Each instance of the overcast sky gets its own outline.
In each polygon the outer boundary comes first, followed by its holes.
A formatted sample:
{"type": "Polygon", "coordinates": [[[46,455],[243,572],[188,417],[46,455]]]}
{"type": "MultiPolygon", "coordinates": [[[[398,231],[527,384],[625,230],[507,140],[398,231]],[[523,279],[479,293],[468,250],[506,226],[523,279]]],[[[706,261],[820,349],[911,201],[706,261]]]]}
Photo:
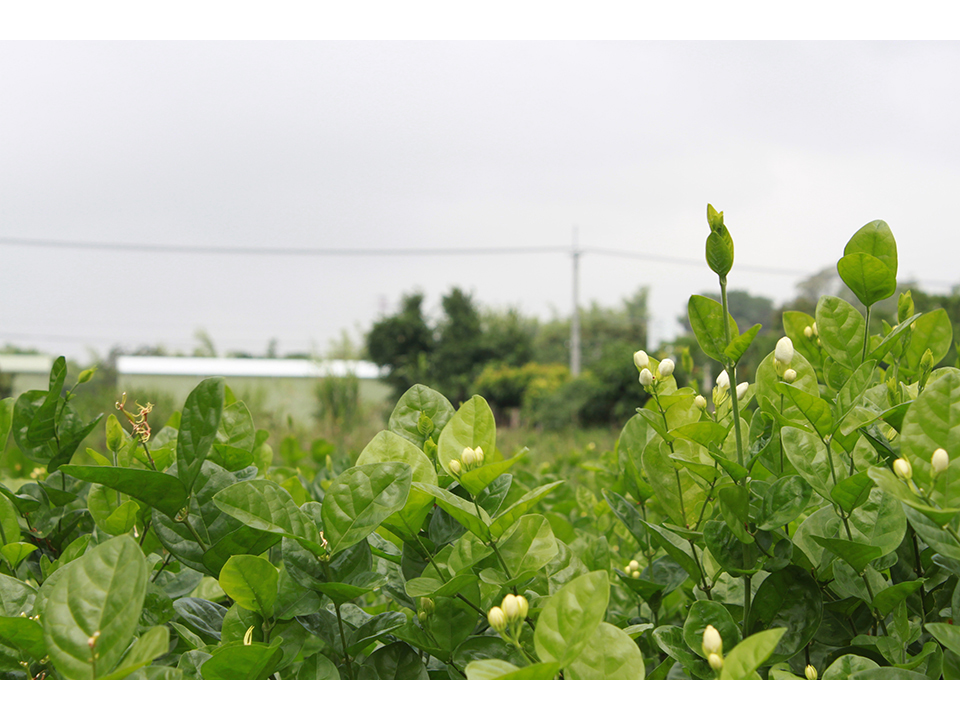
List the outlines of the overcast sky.
{"type": "MultiPolygon", "coordinates": [[[[723,211],[737,248],[729,285],[783,301],[795,296],[795,282],[837,261],[852,233],[872,219],[886,219],[898,240],[901,278],[941,293],[960,281],[960,246],[954,214],[960,189],[960,44],[932,42],[343,42],[0,42],[0,237],[85,243],[274,248],[445,248],[569,246],[575,224],[582,249],[581,302],[615,305],[642,286],[649,287],[652,340],[672,338],[689,294],[716,290],[716,280],[703,261],[707,202],[723,211]],[[590,254],[590,248],[614,249],[696,261],[696,266],[590,254]],[[737,266],[780,268],[784,273],[746,271],[737,266]]],[[[421,289],[429,312],[438,314],[441,296],[457,284],[487,307],[514,307],[545,319],[572,309],[570,254],[414,257],[187,255],[0,244],[0,340],[86,361],[90,352],[152,344],[190,353],[199,327],[211,335],[219,351],[263,352],[274,337],[281,352],[325,352],[345,328],[356,340],[383,312],[394,311],[402,293],[421,289]]]]}

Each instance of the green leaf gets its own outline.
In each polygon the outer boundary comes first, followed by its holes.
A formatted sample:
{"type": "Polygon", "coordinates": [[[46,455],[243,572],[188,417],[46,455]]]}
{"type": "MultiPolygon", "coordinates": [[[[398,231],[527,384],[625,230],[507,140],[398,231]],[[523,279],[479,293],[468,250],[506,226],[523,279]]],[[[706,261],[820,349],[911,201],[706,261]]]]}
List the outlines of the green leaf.
{"type": "Polygon", "coordinates": [[[317,653],[305,659],[302,664],[297,673],[296,680],[340,680],[341,678],[336,666],[331,660],[321,653],[317,653]]]}
{"type": "Polygon", "coordinates": [[[711,232],[706,241],[705,255],[709,267],[721,278],[725,278],[731,269],[734,261],[734,247],[732,238],[723,221],[723,213],[715,211],[713,207],[708,204],[707,214],[711,232]]]}
{"type": "Polygon", "coordinates": [[[603,492],[604,498],[616,517],[621,521],[639,543],[641,547],[645,547],[649,541],[641,516],[634,504],[616,493],[604,488],[603,492]]]}
{"type": "Polygon", "coordinates": [[[801,476],[791,475],[774,480],[767,490],[764,496],[761,508],[756,521],[759,530],[769,530],[789,524],[801,514],[811,500],[812,488],[801,476]]]}
{"type": "Polygon", "coordinates": [[[97,546],[65,568],[66,572],[56,584],[46,602],[42,616],[45,642],[53,664],[64,677],[71,679],[93,679],[109,674],[117,664],[134,635],[146,593],[147,563],[137,543],[128,535],[122,535],[97,546]],[[96,640],[92,650],[88,642],[94,636],[96,640]]]}
{"type": "Polygon", "coordinates": [[[781,442],[788,459],[797,471],[811,486],[817,493],[828,499],[833,486],[830,467],[825,445],[815,433],[794,427],[782,427],[781,432],[781,442]]]}
{"type": "Polygon", "coordinates": [[[929,633],[948,650],[955,653],[960,654],[960,627],[946,623],[925,623],[924,628],[929,633]]]}
{"type": "Polygon", "coordinates": [[[2,457],[8,441],[13,419],[14,406],[17,398],[11,397],[0,399],[0,457],[2,457]]]}
{"type": "Polygon", "coordinates": [[[243,402],[234,402],[223,408],[216,437],[216,441],[221,444],[252,453],[255,448],[256,431],[251,413],[243,402]]]}
{"type": "Polygon", "coordinates": [[[830,296],[822,296],[818,302],[816,310],[816,320],[819,337],[824,351],[837,362],[843,366],[852,370],[860,365],[864,338],[866,330],[864,318],[858,310],[842,299],[830,296]]]}
{"type": "Polygon", "coordinates": [[[188,491],[177,476],[144,469],[98,466],[64,465],[60,469],[67,474],[83,481],[102,485],[135,498],[158,510],[173,519],[187,503],[188,491]]]}
{"type": "Polygon", "coordinates": [[[527,492],[493,519],[489,526],[490,535],[496,540],[505,532],[523,515],[542,498],[564,482],[561,480],[538,487],[527,492]]]}
{"type": "Polygon", "coordinates": [[[437,442],[443,429],[454,415],[454,409],[448,399],[438,392],[424,385],[415,384],[401,396],[388,421],[388,430],[397,434],[414,444],[419,448],[423,447],[426,438],[419,432],[418,425],[421,413],[429,417],[435,426],[430,437],[437,442]]]}
{"type": "Polygon", "coordinates": [[[65,357],[59,356],[50,370],[49,389],[42,403],[37,409],[26,430],[26,439],[29,444],[35,446],[44,444],[56,438],[56,418],[58,407],[61,402],[61,394],[67,371],[65,357]]]}
{"type": "Polygon", "coordinates": [[[738,680],[749,679],[758,668],[764,664],[773,653],[782,637],[786,632],[786,628],[775,628],[751,635],[739,643],[725,658],[720,678],[724,680],[738,680]]]}
{"type": "Polygon", "coordinates": [[[880,667],[875,661],[869,658],[858,655],[850,654],[845,654],[836,659],[823,673],[821,679],[824,680],[844,680],[849,679],[855,673],[865,670],[880,667]]]}
{"type": "Polygon", "coordinates": [[[16,542],[7,544],[0,548],[0,552],[10,565],[15,569],[37,549],[35,545],[23,542],[16,542]]]}
{"type": "Polygon", "coordinates": [[[901,453],[911,464],[914,482],[923,489],[932,490],[932,499],[944,507],[960,506],[960,373],[950,372],[930,383],[907,410],[902,424],[901,453]],[[934,479],[932,474],[931,459],[934,451],[943,447],[949,454],[950,462],[946,470],[934,479]]]}
{"type": "Polygon", "coordinates": [[[867,472],[860,472],[838,482],[830,491],[830,498],[848,515],[855,509],[865,503],[868,499],[873,486],[873,481],[867,472]]]}
{"type": "Polygon", "coordinates": [[[458,522],[485,542],[489,542],[491,538],[489,525],[492,521],[487,513],[481,509],[477,511],[473,504],[442,488],[419,484],[415,484],[414,487],[433,496],[440,507],[458,522]]]}
{"type": "Polygon", "coordinates": [[[319,534],[313,521],[303,513],[286,490],[272,481],[262,480],[250,480],[231,484],[213,495],[213,502],[221,511],[254,529],[296,539],[305,547],[319,555],[324,553],[319,534]]]}
{"type": "MultiPolygon", "coordinates": [[[[349,469],[336,478],[326,492],[322,505],[322,517],[325,536],[329,544],[329,551],[332,555],[364,539],[380,525],[385,519],[404,506],[411,488],[412,472],[410,466],[403,463],[391,462],[363,465],[349,469]]],[[[419,490],[428,486],[418,483],[419,490]]]]}
{"type": "Polygon", "coordinates": [[[258,556],[246,555],[233,555],[224,565],[217,580],[224,592],[242,608],[259,613],[264,618],[271,618],[278,593],[279,572],[270,562],[258,556]]]}
{"type": "Polygon", "coordinates": [[[528,448],[524,448],[510,459],[485,465],[462,474],[459,479],[460,484],[474,497],[480,494],[490,483],[508,470],[519,460],[527,454],[528,448]]]}
{"type": "Polygon", "coordinates": [[[833,419],[829,404],[817,395],[811,394],[793,385],[786,383],[781,383],[780,388],[790,399],[816,432],[821,439],[826,437],[831,431],[833,426],[833,419]]]}
{"type": "Polygon", "coordinates": [[[272,675],[284,654],[279,646],[267,645],[258,642],[250,645],[232,644],[220,647],[200,667],[202,678],[208,680],[263,680],[272,675]]]}
{"type": "Polygon", "coordinates": [[[502,539],[498,547],[501,556],[507,567],[511,578],[516,578],[527,572],[536,572],[546,565],[559,551],[550,523],[541,515],[524,515],[519,520],[514,531],[502,539]]]}
{"type": "Polygon", "coordinates": [[[853,674],[848,678],[851,680],[931,680],[924,674],[895,667],[878,667],[860,671],[853,674]]]}
{"type": "Polygon", "coordinates": [[[745,486],[727,486],[718,491],[721,513],[728,527],[741,542],[748,544],[753,543],[754,539],[746,527],[750,519],[750,494],[745,486]]]}
{"type": "Polygon", "coordinates": [[[891,269],[879,259],[869,254],[862,252],[854,252],[845,255],[837,264],[837,270],[842,280],[865,306],[870,306],[877,302],[893,295],[897,289],[896,271],[891,269]]]}
{"type": "Polygon", "coordinates": [[[21,534],[19,526],[19,520],[20,514],[13,502],[4,495],[0,495],[0,545],[5,545],[10,543],[14,543],[20,540],[21,534]]]}
{"type": "MultiPolygon", "coordinates": [[[[661,439],[650,441],[644,450],[642,458],[643,469],[656,496],[664,510],[675,524],[682,526],[692,526],[697,520],[697,510],[699,505],[705,501],[707,494],[686,468],[676,466],[669,456],[669,446],[661,439]]],[[[673,446],[679,450],[680,441],[676,441],[673,446]]]]}
{"type": "Polygon", "coordinates": [[[697,600],[691,606],[683,627],[683,638],[687,646],[700,657],[706,657],[702,649],[704,631],[708,625],[712,625],[720,634],[724,648],[731,648],[737,645],[741,639],[741,634],[738,626],[726,608],[721,603],[705,600],[697,600]]]}
{"type": "Polygon", "coordinates": [[[469,662],[464,671],[468,680],[548,680],[554,678],[562,667],[557,663],[537,663],[520,669],[514,664],[498,658],[481,659],[469,662]]]}
{"type": "Polygon", "coordinates": [[[759,570],[762,564],[762,557],[755,543],[745,544],[735,536],[724,521],[718,520],[712,520],[705,523],[703,531],[706,545],[710,552],[719,564],[728,572],[734,575],[741,574],[751,574],[759,570]]]}
{"type": "Polygon", "coordinates": [[[937,365],[946,355],[952,346],[953,332],[952,324],[948,313],[943,308],[939,308],[923,315],[912,324],[912,330],[909,343],[905,349],[904,365],[914,371],[919,369],[920,361],[925,351],[929,348],[933,356],[933,366],[937,365]]]}
{"type": "Polygon", "coordinates": [[[762,628],[784,628],[785,632],[771,657],[772,663],[791,658],[803,649],[813,638],[820,626],[822,617],[822,599],[819,585],[809,573],[796,566],[789,566],[767,576],[757,589],[752,606],[753,629],[762,628]]]}
{"type": "Polygon", "coordinates": [[[710,447],[711,445],[722,446],[723,442],[731,430],[732,427],[709,421],[701,421],[674,428],[671,432],[674,436],[686,438],[706,447],[710,447]]]}
{"type": "MultiPolygon", "coordinates": [[[[722,363],[728,362],[725,352],[728,344],[725,338],[723,319],[723,309],[721,304],[713,299],[698,295],[692,295],[688,303],[688,316],[692,329],[701,348],[707,356],[722,363]]],[[[738,338],[739,332],[736,323],[727,313],[731,338],[738,338]]]]}
{"type": "Polygon", "coordinates": [[[813,535],[810,539],[845,560],[858,574],[862,573],[868,563],[884,554],[880,548],[875,546],[839,538],[822,537],[813,535]]]}
{"type": "Polygon", "coordinates": [[[898,605],[908,597],[917,591],[923,584],[922,580],[902,582],[877,592],[874,598],[873,606],[877,609],[881,616],[886,616],[898,605]]]}
{"type": "Polygon", "coordinates": [[[610,593],[609,581],[606,571],[595,571],[578,577],[569,582],[548,600],[538,618],[534,635],[534,643],[539,657],[546,662],[556,662],[565,667],[575,660],[586,647],[605,615],[610,593]]]}
{"type": "Polygon", "coordinates": [[[744,333],[734,337],[724,350],[724,354],[731,363],[738,363],[753,341],[762,326],[759,324],[755,324],[744,333]]]}
{"type": "Polygon", "coordinates": [[[496,431],[494,416],[485,399],[475,394],[459,408],[440,434],[437,449],[440,466],[446,473],[452,459],[459,461],[464,448],[469,447],[473,449],[480,447],[483,451],[485,458],[493,459],[495,455],[496,431]]]}
{"type": "Polygon", "coordinates": [[[658,543],[674,561],[682,567],[695,582],[699,582],[701,575],[699,567],[695,559],[691,554],[691,543],[675,533],[662,527],[641,520],[640,522],[647,528],[656,539],[658,543]]]}
{"type": "MultiPolygon", "coordinates": [[[[433,463],[422,451],[418,445],[393,432],[383,431],[375,436],[357,458],[356,465],[395,461],[405,463],[411,467],[412,482],[434,486],[438,485],[438,477],[433,463]]],[[[408,536],[415,536],[420,530],[433,504],[433,497],[412,487],[406,501],[402,508],[382,522],[388,528],[398,528],[400,532],[408,536]]]]}
{"type": "Polygon", "coordinates": [[[188,494],[193,490],[193,486],[201,470],[202,465],[211,449],[216,437],[222,415],[224,402],[224,378],[209,378],[200,382],[189,395],[181,412],[180,425],[177,440],[177,463],[180,481],[188,494]]]}
{"type": "Polygon", "coordinates": [[[652,635],[654,640],[664,653],[681,664],[685,671],[692,677],[703,679],[714,678],[714,672],[703,658],[690,651],[683,637],[683,632],[681,628],[670,625],[662,625],[654,630],[652,635]]]}
{"type": "Polygon", "coordinates": [[[865,253],[874,257],[882,262],[895,277],[898,269],[897,249],[895,239],[887,223],[881,220],[875,220],[863,226],[853,235],[844,248],[844,256],[856,253],[865,253]]]}
{"type": "Polygon", "coordinates": [[[427,670],[416,651],[406,643],[397,641],[379,648],[368,657],[360,669],[360,679],[397,680],[425,680],[430,679],[427,670]]]}
{"type": "Polygon", "coordinates": [[[42,625],[38,622],[26,617],[0,617],[0,640],[15,647],[36,660],[42,660],[47,654],[42,625]]]}
{"type": "Polygon", "coordinates": [[[151,664],[155,659],[164,655],[169,651],[170,637],[168,628],[164,626],[154,626],[141,635],[134,643],[125,655],[118,668],[102,679],[114,680],[123,679],[140,668],[151,664]]]}
{"type": "Polygon", "coordinates": [[[623,630],[605,622],[601,622],[578,657],[567,666],[564,677],[573,680],[643,680],[645,675],[644,661],[638,646],[623,630]]]}
{"type": "Polygon", "coordinates": [[[405,624],[407,620],[406,616],[400,612],[386,612],[377,614],[354,630],[349,637],[347,643],[347,654],[354,656],[361,652],[372,643],[405,624]]]}

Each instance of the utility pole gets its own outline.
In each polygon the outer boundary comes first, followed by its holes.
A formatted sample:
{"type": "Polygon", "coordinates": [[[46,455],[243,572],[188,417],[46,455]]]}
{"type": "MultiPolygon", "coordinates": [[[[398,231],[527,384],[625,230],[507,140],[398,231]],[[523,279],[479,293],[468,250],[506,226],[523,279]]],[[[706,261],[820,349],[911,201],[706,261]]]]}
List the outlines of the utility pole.
{"type": "Polygon", "coordinates": [[[571,356],[570,365],[572,376],[577,377],[581,370],[581,348],[579,302],[579,262],[580,254],[578,239],[578,227],[574,224],[572,238],[573,284],[573,304],[570,347],[571,356]]]}

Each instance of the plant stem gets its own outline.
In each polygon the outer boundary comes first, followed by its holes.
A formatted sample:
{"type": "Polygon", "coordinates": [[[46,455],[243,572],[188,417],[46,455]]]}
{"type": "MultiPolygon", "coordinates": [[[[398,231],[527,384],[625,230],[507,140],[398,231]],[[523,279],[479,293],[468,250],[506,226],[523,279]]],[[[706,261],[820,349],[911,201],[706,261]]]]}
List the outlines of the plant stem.
{"type": "MultiPolygon", "coordinates": [[[[686,517],[683,496],[683,490],[679,473],[679,469],[676,466],[676,464],[671,462],[676,477],[681,516],[684,526],[689,527],[686,517]]],[[[656,384],[651,385],[651,391],[664,422],[664,429],[668,430],[666,414],[660,402],[658,393],[656,389],[656,384]]],[[[669,440],[665,440],[670,450],[671,455],[675,452],[673,442],[669,440]]]]}
{"type": "MultiPolygon", "coordinates": [[[[438,574],[442,582],[447,582],[444,574],[442,570],[437,564],[418,535],[414,535],[417,544],[422,555],[434,568],[438,574]]],[[[455,596],[474,610],[482,617],[486,617],[485,613],[477,606],[462,594],[458,592],[455,596]]]]}
{"type": "Polygon", "coordinates": [[[344,657],[345,662],[349,675],[351,679],[356,679],[353,670],[350,658],[347,652],[347,648],[340,609],[340,605],[335,602],[335,608],[344,657]]]}
{"type": "Polygon", "coordinates": [[[158,577],[163,570],[166,566],[171,560],[173,556],[168,551],[166,558],[161,566],[157,571],[150,582],[155,582],[158,577]]]}
{"type": "Polygon", "coordinates": [[[868,305],[866,308],[866,319],[864,343],[862,352],[861,363],[865,362],[867,352],[869,344],[870,330],[869,328],[870,324],[872,305],[868,305]]]}
{"type": "Polygon", "coordinates": [[[189,521],[189,517],[184,517],[181,522],[186,526],[203,552],[207,552],[207,548],[198,534],[189,521]]]}
{"type": "Polygon", "coordinates": [[[750,624],[751,596],[751,584],[752,578],[749,574],[744,576],[744,580],[743,584],[744,590],[743,621],[742,631],[744,639],[748,636],[750,624]]]}

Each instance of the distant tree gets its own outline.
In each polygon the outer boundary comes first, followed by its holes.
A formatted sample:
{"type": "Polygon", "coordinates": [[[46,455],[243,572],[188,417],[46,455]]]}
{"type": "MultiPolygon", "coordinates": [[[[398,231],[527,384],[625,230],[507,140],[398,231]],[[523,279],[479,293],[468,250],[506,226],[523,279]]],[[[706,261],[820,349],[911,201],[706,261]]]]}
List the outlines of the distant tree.
{"type": "Polygon", "coordinates": [[[458,288],[453,288],[442,300],[443,316],[437,328],[435,349],[430,359],[431,376],[438,390],[447,396],[455,406],[469,398],[469,392],[475,379],[491,356],[489,348],[485,342],[480,312],[471,296],[458,288]]]}
{"type": "Polygon", "coordinates": [[[489,362],[520,367],[532,361],[534,353],[533,347],[534,339],[538,331],[537,319],[525,317],[514,307],[504,311],[495,311],[489,310],[481,312],[481,330],[486,353],[489,362]]]}
{"type": "Polygon", "coordinates": [[[432,331],[425,320],[422,309],[423,293],[414,293],[402,297],[400,311],[394,315],[385,317],[375,323],[366,337],[367,355],[376,364],[389,368],[386,380],[394,390],[397,398],[413,384],[429,382],[427,360],[435,345],[432,331]]]}

